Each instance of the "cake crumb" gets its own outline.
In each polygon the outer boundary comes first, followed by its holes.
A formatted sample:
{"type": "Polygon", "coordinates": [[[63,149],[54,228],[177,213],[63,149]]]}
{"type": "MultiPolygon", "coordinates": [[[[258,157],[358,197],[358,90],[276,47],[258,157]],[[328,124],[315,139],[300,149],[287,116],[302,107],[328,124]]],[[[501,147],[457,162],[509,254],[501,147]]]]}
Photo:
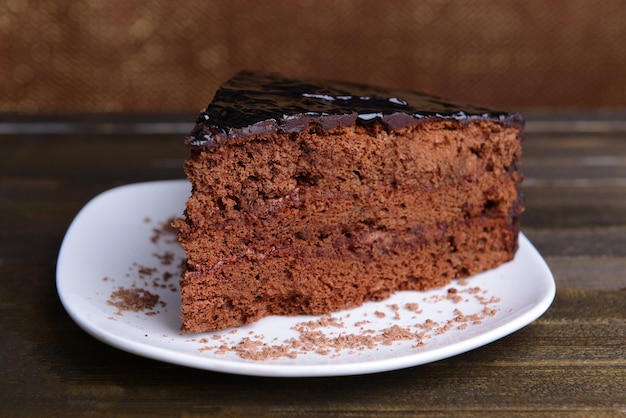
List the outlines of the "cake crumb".
{"type": "Polygon", "coordinates": [[[416,312],[416,314],[419,310],[419,304],[417,303],[406,303],[404,308],[412,312],[416,312]]]}
{"type": "Polygon", "coordinates": [[[162,265],[171,265],[174,259],[174,254],[168,251],[163,252],[162,254],[156,253],[151,254],[158,259],[160,260],[162,265]]]}
{"type": "Polygon", "coordinates": [[[447,299],[451,300],[456,304],[462,302],[463,298],[463,297],[459,295],[456,288],[449,288],[447,292],[447,299]]]}
{"type": "Polygon", "coordinates": [[[394,312],[394,320],[400,320],[401,318],[399,312],[399,306],[396,304],[392,304],[387,306],[394,312]]]}
{"type": "Polygon", "coordinates": [[[176,239],[177,230],[172,226],[176,218],[175,217],[171,217],[152,230],[153,233],[150,239],[151,242],[156,244],[161,240],[167,239],[167,242],[174,242],[176,239]]]}
{"type": "MultiPolygon", "coordinates": [[[[124,275],[126,285],[118,287],[112,290],[106,304],[118,308],[116,314],[121,316],[123,312],[138,312],[142,311],[148,316],[154,316],[162,313],[158,308],[165,308],[167,304],[158,293],[159,289],[169,290],[173,292],[178,292],[178,284],[174,277],[182,275],[184,258],[179,262],[175,253],[169,250],[152,252],[151,254],[156,266],[137,261],[130,264],[127,271],[124,275]],[[145,290],[149,288],[153,291],[145,290]]],[[[153,228],[153,233],[149,238],[149,242],[157,247],[162,243],[169,245],[176,242],[176,232],[170,225],[174,217],[159,224],[159,228],[153,228]]],[[[104,276],[101,281],[112,283],[117,280],[110,276],[104,276]]],[[[143,222],[151,225],[154,221],[149,217],[144,217],[143,222]]]]}
{"type": "Polygon", "coordinates": [[[110,298],[107,302],[108,305],[116,307],[119,315],[123,311],[129,311],[136,312],[153,309],[159,301],[159,296],[141,288],[129,288],[119,287],[118,289],[112,292],[110,298]]]}

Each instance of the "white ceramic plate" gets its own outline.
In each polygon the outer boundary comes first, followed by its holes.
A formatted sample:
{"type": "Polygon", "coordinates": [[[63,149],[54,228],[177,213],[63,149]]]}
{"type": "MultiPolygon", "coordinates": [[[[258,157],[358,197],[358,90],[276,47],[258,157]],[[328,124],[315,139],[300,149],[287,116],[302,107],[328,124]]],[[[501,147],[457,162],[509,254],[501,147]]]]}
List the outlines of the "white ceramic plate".
{"type": "Polygon", "coordinates": [[[512,333],[533,321],[548,309],[555,295],[555,281],[546,263],[524,235],[520,234],[520,248],[514,260],[498,268],[449,285],[445,288],[424,292],[398,292],[389,299],[323,317],[268,317],[248,326],[203,334],[185,334],[180,331],[178,284],[184,253],[177,243],[173,231],[161,227],[181,214],[190,191],[188,181],[174,180],[134,184],[115,188],[96,197],[81,210],[68,229],[60,251],[57,267],[57,289],[64,307],[76,323],[95,338],[125,351],[161,361],[208,370],[249,375],[291,377],[349,375],[379,372],[414,366],[442,359],[477,348],[512,333]]]}

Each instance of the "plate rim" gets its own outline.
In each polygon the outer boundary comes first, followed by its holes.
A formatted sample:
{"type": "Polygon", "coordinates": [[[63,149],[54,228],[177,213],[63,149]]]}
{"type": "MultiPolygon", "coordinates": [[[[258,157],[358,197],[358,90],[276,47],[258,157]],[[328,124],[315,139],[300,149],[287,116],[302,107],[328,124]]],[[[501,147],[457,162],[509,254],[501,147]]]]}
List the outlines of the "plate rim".
{"type": "Polygon", "coordinates": [[[529,252],[536,263],[535,267],[541,270],[542,293],[527,311],[489,330],[459,341],[428,351],[388,358],[336,364],[280,365],[259,361],[234,361],[196,355],[132,340],[103,329],[80,314],[80,310],[74,304],[65,286],[68,279],[63,278],[63,271],[68,260],[66,253],[77,228],[92,208],[108,197],[125,190],[150,188],[154,189],[187,187],[191,189],[189,182],[183,179],[173,179],[133,183],[117,186],[100,193],[88,201],[77,213],[71,222],[63,238],[58,254],[56,266],[56,286],[58,296],[64,308],[74,322],[84,331],[101,342],[126,352],[159,361],[209,371],[252,376],[277,377],[315,377],[361,375],[396,370],[423,365],[464,353],[489,344],[515,332],[536,320],[548,310],[556,295],[556,283],[548,264],[523,232],[519,232],[519,248],[529,252]]]}

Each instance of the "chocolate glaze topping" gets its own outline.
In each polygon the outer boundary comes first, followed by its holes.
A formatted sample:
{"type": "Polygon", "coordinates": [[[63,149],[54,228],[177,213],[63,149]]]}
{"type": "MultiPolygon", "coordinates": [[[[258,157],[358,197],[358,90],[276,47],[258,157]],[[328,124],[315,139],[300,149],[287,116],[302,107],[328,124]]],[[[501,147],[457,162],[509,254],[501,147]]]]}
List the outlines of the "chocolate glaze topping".
{"type": "Polygon", "coordinates": [[[392,129],[400,129],[433,118],[454,120],[464,123],[477,119],[486,119],[510,125],[520,125],[524,124],[522,115],[445,101],[437,97],[413,92],[386,89],[342,82],[291,79],[275,74],[243,71],[237,74],[218,89],[212,102],[198,117],[193,131],[185,140],[186,146],[195,147],[214,148],[229,138],[283,132],[300,132],[311,123],[317,123],[325,129],[377,122],[381,122],[392,129]]]}

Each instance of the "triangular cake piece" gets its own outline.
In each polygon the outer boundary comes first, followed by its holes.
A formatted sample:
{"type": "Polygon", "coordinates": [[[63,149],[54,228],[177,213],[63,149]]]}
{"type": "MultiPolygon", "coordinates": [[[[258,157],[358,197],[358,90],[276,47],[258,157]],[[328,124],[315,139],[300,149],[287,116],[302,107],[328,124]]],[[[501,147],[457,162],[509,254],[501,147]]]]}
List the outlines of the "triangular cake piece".
{"type": "Polygon", "coordinates": [[[181,287],[183,331],[191,332],[216,330],[246,324],[269,315],[324,314],[361,305],[365,301],[385,299],[395,291],[432,289],[498,266],[512,259],[516,251],[523,200],[519,190],[522,177],[517,168],[521,152],[523,118],[518,114],[453,103],[432,96],[347,83],[291,79],[273,74],[240,72],[219,89],[210,105],[200,113],[192,133],[184,141],[191,151],[184,168],[193,188],[183,217],[175,223],[188,258],[181,287]]]}

